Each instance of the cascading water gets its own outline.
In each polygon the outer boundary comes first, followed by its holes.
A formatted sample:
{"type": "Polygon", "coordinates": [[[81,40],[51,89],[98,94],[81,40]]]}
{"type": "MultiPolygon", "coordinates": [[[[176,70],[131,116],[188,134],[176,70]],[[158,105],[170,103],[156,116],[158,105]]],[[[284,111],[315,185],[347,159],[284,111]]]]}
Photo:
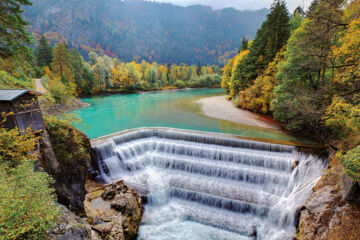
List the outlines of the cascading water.
{"type": "Polygon", "coordinates": [[[148,240],[153,239],[159,240],[188,239],[198,240],[253,239],[291,239],[295,232],[296,213],[312,192],[312,188],[321,176],[324,163],[316,157],[299,153],[291,146],[249,141],[223,135],[166,129],[143,129],[123,133],[101,142],[95,143],[94,150],[96,154],[101,177],[107,182],[112,182],[120,179],[137,190],[143,196],[147,197],[144,217],[138,239],[148,240]],[[295,160],[299,164],[294,167],[295,160]]]}

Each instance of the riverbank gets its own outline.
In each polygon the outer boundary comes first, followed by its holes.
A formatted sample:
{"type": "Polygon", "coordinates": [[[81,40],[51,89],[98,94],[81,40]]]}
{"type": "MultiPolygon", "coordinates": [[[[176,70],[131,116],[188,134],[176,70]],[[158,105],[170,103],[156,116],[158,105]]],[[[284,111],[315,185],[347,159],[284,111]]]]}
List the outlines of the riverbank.
{"type": "Polygon", "coordinates": [[[100,91],[94,94],[90,95],[82,95],[79,97],[84,98],[90,97],[105,96],[119,95],[134,94],[143,94],[147,93],[166,92],[172,91],[187,90],[192,90],[211,89],[220,89],[220,86],[216,86],[218,87],[209,87],[189,88],[185,88],[169,87],[165,87],[162,89],[158,90],[138,91],[126,91],[116,90],[100,91]]]}
{"type": "Polygon", "coordinates": [[[207,116],[246,125],[267,128],[279,130],[281,129],[280,123],[276,122],[276,121],[269,117],[254,113],[249,111],[234,107],[231,101],[226,100],[225,95],[220,95],[222,96],[217,96],[199,99],[197,102],[200,106],[203,113],[207,116]]]}
{"type": "Polygon", "coordinates": [[[359,203],[360,195],[360,187],[359,183],[353,183],[349,177],[344,172],[344,168],[341,163],[340,159],[337,158],[334,150],[330,149],[329,164],[323,175],[313,189],[314,191],[301,210],[299,218],[299,225],[297,231],[296,239],[303,240],[334,240],[343,239],[352,240],[359,239],[360,233],[360,207],[359,203]]]}

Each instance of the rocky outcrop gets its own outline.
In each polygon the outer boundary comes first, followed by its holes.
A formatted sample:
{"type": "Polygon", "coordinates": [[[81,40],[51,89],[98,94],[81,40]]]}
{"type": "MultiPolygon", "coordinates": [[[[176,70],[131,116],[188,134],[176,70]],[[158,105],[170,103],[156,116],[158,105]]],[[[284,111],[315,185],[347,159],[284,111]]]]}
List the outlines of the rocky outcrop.
{"type": "Polygon", "coordinates": [[[300,221],[297,235],[297,239],[304,240],[338,240],[342,239],[351,240],[355,240],[359,239],[360,233],[360,208],[359,193],[360,193],[358,184],[354,184],[343,172],[342,166],[339,160],[332,156],[329,166],[323,176],[314,188],[314,192],[302,209],[300,216],[300,221]]]}
{"type": "Polygon", "coordinates": [[[85,102],[84,102],[77,98],[71,98],[70,102],[66,104],[55,104],[48,106],[46,106],[42,105],[42,110],[48,114],[49,115],[59,115],[59,114],[68,112],[72,111],[89,106],[91,105],[85,102]]]}
{"type": "MultiPolygon", "coordinates": [[[[89,138],[85,134],[79,133],[83,139],[89,154],[88,154],[82,159],[72,159],[72,161],[62,161],[57,158],[52,145],[51,138],[48,131],[45,130],[40,141],[41,145],[40,149],[41,155],[40,162],[43,169],[54,178],[55,182],[53,187],[55,188],[59,203],[60,203],[68,207],[73,211],[80,215],[85,215],[84,203],[86,192],[85,187],[85,183],[91,159],[91,150],[89,138]]],[[[75,148],[78,146],[71,146],[71,148],[75,148]]]]}
{"type": "Polygon", "coordinates": [[[49,239],[58,240],[78,240],[93,239],[91,229],[90,225],[81,218],[77,216],[69,210],[63,205],[59,205],[59,218],[57,222],[55,227],[49,231],[48,236],[49,239]]]}
{"type": "Polygon", "coordinates": [[[101,236],[102,239],[109,240],[125,240],[136,239],[137,234],[143,214],[142,203],[141,199],[135,191],[124,184],[122,180],[107,186],[103,189],[99,189],[87,195],[85,203],[86,211],[89,221],[92,225],[92,229],[101,236]]]}

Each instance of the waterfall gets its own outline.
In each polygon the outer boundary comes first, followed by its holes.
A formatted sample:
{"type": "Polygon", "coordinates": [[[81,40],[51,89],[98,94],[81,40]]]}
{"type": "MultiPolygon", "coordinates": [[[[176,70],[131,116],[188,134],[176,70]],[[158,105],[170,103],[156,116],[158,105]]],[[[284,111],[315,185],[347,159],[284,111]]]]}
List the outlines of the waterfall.
{"type": "Polygon", "coordinates": [[[101,142],[94,143],[94,151],[97,157],[97,163],[103,180],[107,182],[122,180],[134,188],[146,199],[144,219],[140,228],[138,239],[145,240],[193,239],[197,240],[214,239],[218,240],[233,239],[254,239],[269,240],[291,239],[295,233],[296,214],[312,192],[313,187],[321,176],[325,163],[316,157],[298,152],[291,146],[244,140],[226,135],[194,132],[170,129],[143,129],[118,134],[101,142]]]}

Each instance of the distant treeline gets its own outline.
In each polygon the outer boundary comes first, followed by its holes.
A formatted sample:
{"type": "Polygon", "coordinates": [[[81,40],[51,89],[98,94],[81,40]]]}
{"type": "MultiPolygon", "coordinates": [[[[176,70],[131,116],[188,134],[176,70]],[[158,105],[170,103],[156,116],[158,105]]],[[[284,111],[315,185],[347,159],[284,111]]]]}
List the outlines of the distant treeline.
{"type": "Polygon", "coordinates": [[[42,76],[52,96],[59,102],[65,100],[67,96],[90,95],[102,92],[114,91],[121,92],[134,92],[141,91],[160,90],[169,87],[178,88],[193,87],[191,88],[206,87],[220,87],[221,78],[220,73],[220,67],[215,65],[207,66],[193,65],[189,66],[185,64],[177,65],[160,65],[155,62],[149,63],[143,60],[140,64],[134,61],[126,63],[122,62],[115,58],[112,58],[106,55],[100,56],[93,52],[89,53],[89,60],[87,63],[77,50],[69,50],[66,43],[57,43],[53,49],[43,34],[35,51],[37,75],[42,76]]]}

